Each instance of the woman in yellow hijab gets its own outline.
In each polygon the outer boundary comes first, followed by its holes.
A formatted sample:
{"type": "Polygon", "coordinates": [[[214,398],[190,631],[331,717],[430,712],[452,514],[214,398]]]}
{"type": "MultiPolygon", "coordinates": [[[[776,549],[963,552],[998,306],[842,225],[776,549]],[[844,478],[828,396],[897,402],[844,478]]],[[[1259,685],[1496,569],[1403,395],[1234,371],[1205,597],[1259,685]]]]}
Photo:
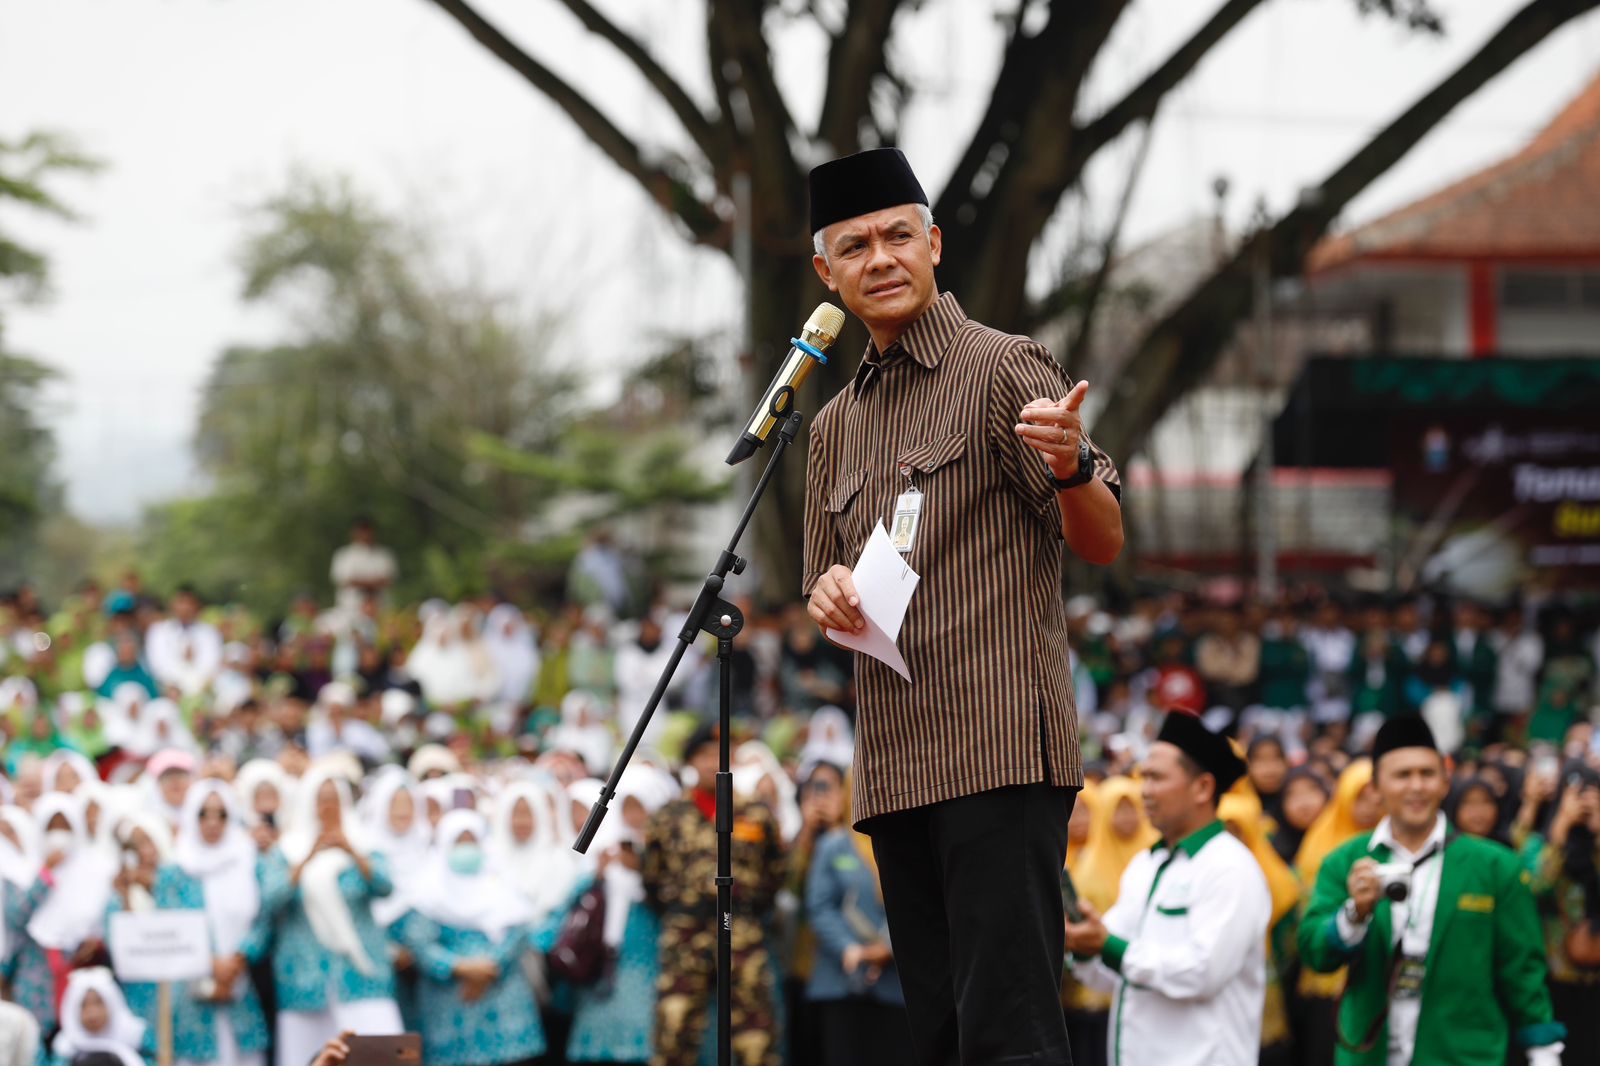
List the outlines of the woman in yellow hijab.
{"type": "Polygon", "coordinates": [[[1136,854],[1151,847],[1159,838],[1159,834],[1149,823],[1144,814],[1139,782],[1131,777],[1110,777],[1099,786],[1090,802],[1090,818],[1087,842],[1076,858],[1069,858],[1068,868],[1079,898],[1086,900],[1102,915],[1116,900],[1122,875],[1136,854]]]}
{"type": "MultiPolygon", "coordinates": [[[[1103,913],[1116,901],[1123,872],[1138,852],[1151,847],[1160,836],[1145,818],[1137,780],[1117,775],[1079,794],[1073,814],[1087,807],[1088,834],[1081,848],[1070,849],[1063,889],[1103,913]]],[[[1068,971],[1064,982],[1062,1002],[1066,1013],[1073,1062],[1079,1066],[1104,1066],[1107,1059],[1107,1036],[1111,995],[1086,988],[1068,971]]]]}
{"type": "Polygon", "coordinates": [[[1296,870],[1306,891],[1310,892],[1322,863],[1328,854],[1348,840],[1375,827],[1382,817],[1382,803],[1371,783],[1372,769],[1370,759],[1361,758],[1353,761],[1340,776],[1332,800],[1308,829],[1295,858],[1296,870]]]}
{"type": "MultiPolygon", "coordinates": [[[[1382,801],[1372,783],[1371,761],[1364,758],[1353,761],[1341,774],[1332,800],[1308,829],[1294,860],[1303,892],[1309,895],[1325,857],[1345,842],[1375,827],[1383,815],[1382,801]]],[[[1334,1056],[1337,1002],[1345,982],[1345,970],[1323,975],[1301,968],[1295,987],[1296,992],[1292,1015],[1295,1040],[1304,1066],[1331,1066],[1334,1056]]]]}
{"type": "Polygon", "coordinates": [[[1248,847],[1260,866],[1269,888],[1271,909],[1267,940],[1268,967],[1261,1040],[1262,1062],[1290,1061],[1290,1030],[1284,982],[1292,970],[1296,958],[1294,953],[1300,885],[1294,873],[1273,848],[1266,831],[1266,816],[1256,792],[1242,785],[1222,797],[1218,807],[1218,816],[1233,835],[1248,847]]]}

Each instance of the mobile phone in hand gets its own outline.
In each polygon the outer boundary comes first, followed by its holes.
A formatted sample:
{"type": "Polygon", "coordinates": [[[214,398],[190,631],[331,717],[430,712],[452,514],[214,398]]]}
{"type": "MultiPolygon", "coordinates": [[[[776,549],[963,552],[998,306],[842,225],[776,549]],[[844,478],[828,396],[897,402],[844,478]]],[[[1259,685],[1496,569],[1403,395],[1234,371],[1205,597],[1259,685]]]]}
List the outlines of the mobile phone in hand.
{"type": "Polygon", "coordinates": [[[380,1036],[352,1036],[346,1042],[350,1050],[345,1066],[422,1066],[421,1034],[408,1033],[403,1035],[380,1036]]]}

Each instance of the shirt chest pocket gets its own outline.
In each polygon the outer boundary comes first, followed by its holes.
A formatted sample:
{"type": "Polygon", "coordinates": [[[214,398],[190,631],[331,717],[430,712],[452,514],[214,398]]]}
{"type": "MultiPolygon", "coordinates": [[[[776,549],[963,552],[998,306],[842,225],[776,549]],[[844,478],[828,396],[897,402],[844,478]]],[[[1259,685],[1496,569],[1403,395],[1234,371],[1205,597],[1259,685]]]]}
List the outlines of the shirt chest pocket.
{"type": "Polygon", "coordinates": [[[848,559],[838,560],[848,566],[864,544],[866,533],[865,507],[862,503],[862,489],[869,471],[863,467],[837,476],[824,502],[824,509],[832,518],[841,545],[848,554],[848,559]]]}
{"type": "Polygon", "coordinates": [[[954,464],[964,456],[968,435],[960,432],[937,437],[900,451],[897,457],[897,468],[910,468],[912,479],[918,481],[918,487],[922,487],[918,475],[930,475],[954,464]]]}

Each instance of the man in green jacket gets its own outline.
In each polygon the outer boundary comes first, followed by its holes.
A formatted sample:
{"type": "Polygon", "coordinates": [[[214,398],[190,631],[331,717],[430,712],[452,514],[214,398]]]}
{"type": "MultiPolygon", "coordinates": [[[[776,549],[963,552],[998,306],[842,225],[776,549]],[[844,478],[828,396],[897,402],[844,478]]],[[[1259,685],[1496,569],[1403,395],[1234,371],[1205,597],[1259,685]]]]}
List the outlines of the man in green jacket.
{"type": "Polygon", "coordinates": [[[1375,829],[1338,847],[1323,863],[1297,938],[1304,964],[1321,973],[1350,967],[1338,1020],[1338,1066],[1504,1066],[1509,1038],[1527,1050],[1529,1066],[1559,1066],[1564,1028],[1553,1020],[1540,925],[1527,881],[1513,852],[1497,843],[1456,833],[1439,810],[1449,788],[1449,775],[1427,724],[1418,716],[1389,719],[1379,731],[1373,747],[1374,780],[1389,814],[1375,829]]]}

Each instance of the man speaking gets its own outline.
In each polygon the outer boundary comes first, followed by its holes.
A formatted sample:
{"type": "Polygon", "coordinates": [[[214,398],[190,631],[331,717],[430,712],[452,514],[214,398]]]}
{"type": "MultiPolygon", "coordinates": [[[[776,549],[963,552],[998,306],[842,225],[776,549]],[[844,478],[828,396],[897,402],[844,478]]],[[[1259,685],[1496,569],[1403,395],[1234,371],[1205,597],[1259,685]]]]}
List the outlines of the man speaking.
{"type": "Polygon", "coordinates": [[[941,238],[919,181],[898,149],[879,149],[828,162],[810,172],[811,218],[818,276],[866,326],[871,339],[856,376],[820,412],[810,431],[803,582],[811,617],[823,627],[849,632],[865,626],[851,571],[870,534],[882,522],[920,581],[897,639],[911,681],[872,657],[856,656],[858,708],[852,808],[858,827],[872,838],[917,1061],[925,1064],[1068,1063],[1070,1055],[1058,996],[1065,937],[1059,885],[1071,806],[1082,780],[1061,582],[1061,543],[1092,564],[1113,562],[1123,543],[1117,467],[1087,440],[1079,412],[1088,383],[1071,384],[1046,348],[1024,337],[1007,335],[968,319],[953,294],[937,291],[941,238]]]}

